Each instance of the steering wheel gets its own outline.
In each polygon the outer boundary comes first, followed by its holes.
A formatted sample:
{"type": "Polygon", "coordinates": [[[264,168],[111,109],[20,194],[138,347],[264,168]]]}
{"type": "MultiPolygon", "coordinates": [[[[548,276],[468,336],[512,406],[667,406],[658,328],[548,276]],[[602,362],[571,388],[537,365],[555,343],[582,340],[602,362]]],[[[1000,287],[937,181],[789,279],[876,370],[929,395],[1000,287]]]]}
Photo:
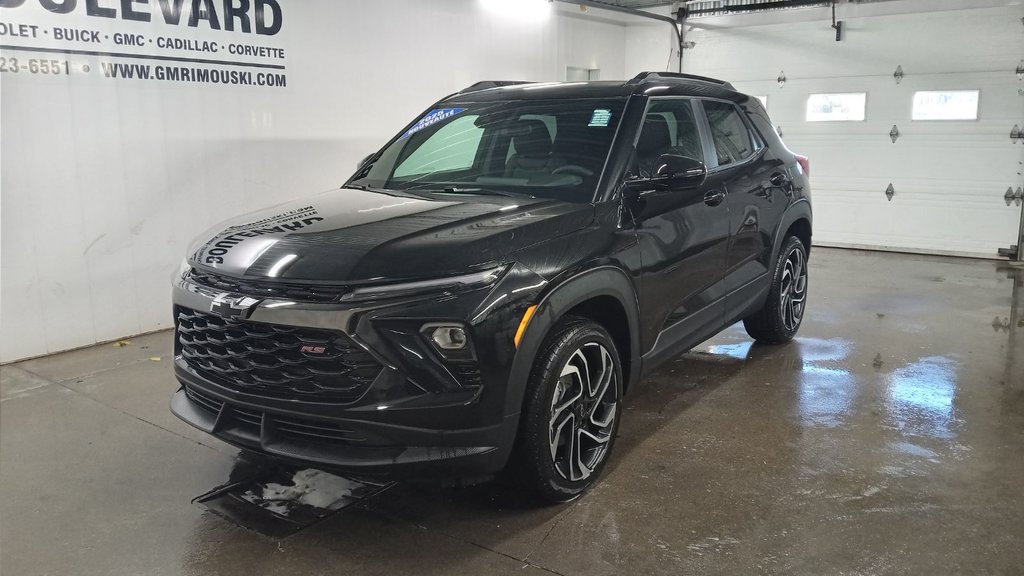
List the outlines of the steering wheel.
{"type": "Polygon", "coordinates": [[[585,177],[593,176],[594,172],[584,167],[576,165],[567,165],[556,168],[552,172],[553,175],[566,174],[570,174],[585,177]]]}

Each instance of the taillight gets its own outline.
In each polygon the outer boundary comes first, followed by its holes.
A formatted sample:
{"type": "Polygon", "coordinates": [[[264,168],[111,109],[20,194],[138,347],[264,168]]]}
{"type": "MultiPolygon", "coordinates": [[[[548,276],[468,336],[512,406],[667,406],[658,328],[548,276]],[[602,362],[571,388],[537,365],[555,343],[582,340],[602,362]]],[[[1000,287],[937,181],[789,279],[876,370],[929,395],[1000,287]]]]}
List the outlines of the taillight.
{"type": "Polygon", "coordinates": [[[809,176],[810,171],[810,167],[809,158],[805,156],[799,155],[795,155],[797,161],[801,167],[804,175],[809,176]]]}

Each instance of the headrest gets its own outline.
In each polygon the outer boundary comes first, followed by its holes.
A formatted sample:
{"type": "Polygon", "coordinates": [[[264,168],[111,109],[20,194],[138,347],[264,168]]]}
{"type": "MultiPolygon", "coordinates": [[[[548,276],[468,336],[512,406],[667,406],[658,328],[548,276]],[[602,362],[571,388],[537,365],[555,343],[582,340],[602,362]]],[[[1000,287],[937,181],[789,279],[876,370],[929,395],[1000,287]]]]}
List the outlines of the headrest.
{"type": "Polygon", "coordinates": [[[552,144],[552,138],[544,121],[533,119],[517,120],[513,137],[513,142],[516,154],[521,156],[532,157],[545,156],[551,154],[552,144]]]}
{"type": "Polygon", "coordinates": [[[646,118],[636,147],[637,155],[641,157],[647,157],[659,151],[667,149],[672,145],[670,132],[667,121],[663,116],[657,115],[651,115],[646,118]]]}

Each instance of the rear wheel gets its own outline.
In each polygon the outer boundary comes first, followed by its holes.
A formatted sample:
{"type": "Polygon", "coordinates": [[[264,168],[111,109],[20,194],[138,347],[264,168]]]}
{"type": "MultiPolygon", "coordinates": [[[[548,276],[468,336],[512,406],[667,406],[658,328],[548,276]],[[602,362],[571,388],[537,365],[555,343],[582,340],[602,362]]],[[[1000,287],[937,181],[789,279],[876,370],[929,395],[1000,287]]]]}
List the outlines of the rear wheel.
{"type": "Polygon", "coordinates": [[[525,401],[522,426],[518,440],[516,465],[521,479],[527,486],[546,500],[560,502],[571,500],[593,485],[607,461],[613,445],[618,424],[622,389],[622,374],[618,354],[610,335],[603,327],[587,319],[567,317],[553,329],[535,360],[525,401]]]}
{"type": "Polygon", "coordinates": [[[784,343],[792,339],[799,329],[803,319],[808,289],[807,251],[800,238],[789,236],[784,243],[777,262],[772,284],[766,303],[762,309],[743,320],[747,333],[758,342],[772,344],[784,343]]]}

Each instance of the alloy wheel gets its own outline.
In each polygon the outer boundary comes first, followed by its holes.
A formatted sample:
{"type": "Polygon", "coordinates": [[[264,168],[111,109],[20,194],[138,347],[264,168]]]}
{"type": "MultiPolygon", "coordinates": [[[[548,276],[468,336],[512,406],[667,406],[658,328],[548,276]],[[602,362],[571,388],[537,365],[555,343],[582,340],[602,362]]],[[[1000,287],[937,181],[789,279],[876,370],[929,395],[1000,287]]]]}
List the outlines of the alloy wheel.
{"type": "Polygon", "coordinates": [[[549,440],[550,454],[555,470],[565,479],[574,482],[585,480],[595,471],[607,455],[609,442],[612,437],[619,399],[616,365],[611,353],[601,344],[589,341],[573,352],[561,370],[552,396],[549,425],[549,440]]]}
{"type": "Polygon", "coordinates": [[[782,274],[779,304],[781,318],[786,331],[795,332],[799,326],[802,319],[807,291],[808,279],[806,261],[803,250],[797,247],[790,251],[787,257],[782,274]]]}

